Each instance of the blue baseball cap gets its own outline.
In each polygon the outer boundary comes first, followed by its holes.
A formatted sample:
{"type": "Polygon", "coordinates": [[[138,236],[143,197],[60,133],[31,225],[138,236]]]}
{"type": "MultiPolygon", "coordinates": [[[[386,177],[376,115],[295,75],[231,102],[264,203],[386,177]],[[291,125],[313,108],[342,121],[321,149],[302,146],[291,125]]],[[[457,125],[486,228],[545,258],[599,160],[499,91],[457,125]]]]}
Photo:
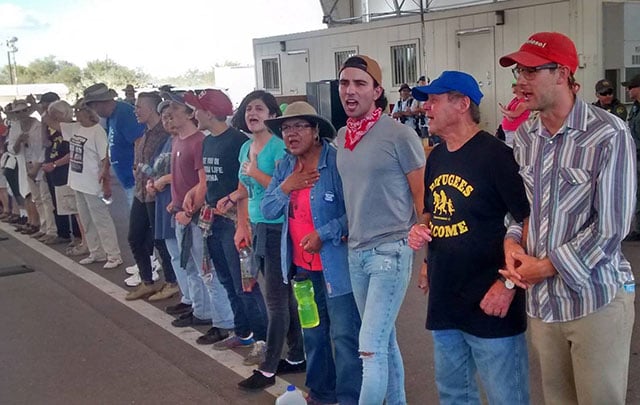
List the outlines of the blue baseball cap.
{"type": "Polygon", "coordinates": [[[429,85],[423,86],[417,86],[412,89],[412,95],[416,100],[423,101],[427,100],[429,94],[441,94],[456,91],[461,93],[468,97],[478,106],[483,96],[476,80],[470,75],[466,73],[458,71],[444,71],[438,78],[432,81],[429,85]]]}

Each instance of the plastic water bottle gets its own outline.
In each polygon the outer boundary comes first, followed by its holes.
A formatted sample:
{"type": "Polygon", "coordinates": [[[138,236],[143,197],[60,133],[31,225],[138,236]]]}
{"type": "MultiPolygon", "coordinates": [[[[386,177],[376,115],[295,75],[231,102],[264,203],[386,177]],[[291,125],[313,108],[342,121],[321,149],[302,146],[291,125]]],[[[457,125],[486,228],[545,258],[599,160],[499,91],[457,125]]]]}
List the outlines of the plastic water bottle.
{"type": "Polygon", "coordinates": [[[241,274],[242,288],[244,292],[251,292],[253,287],[256,282],[254,275],[256,273],[254,267],[253,252],[251,247],[246,245],[247,244],[243,242],[240,246],[239,255],[240,260],[241,274]]]}
{"type": "Polygon", "coordinates": [[[302,393],[293,385],[289,385],[286,392],[280,395],[276,400],[275,405],[306,405],[307,403],[302,393]]]}
{"type": "Polygon", "coordinates": [[[313,328],[319,325],[320,322],[317,305],[314,298],[313,282],[309,279],[295,279],[294,277],[293,288],[294,294],[298,303],[298,312],[302,328],[313,328]]]}

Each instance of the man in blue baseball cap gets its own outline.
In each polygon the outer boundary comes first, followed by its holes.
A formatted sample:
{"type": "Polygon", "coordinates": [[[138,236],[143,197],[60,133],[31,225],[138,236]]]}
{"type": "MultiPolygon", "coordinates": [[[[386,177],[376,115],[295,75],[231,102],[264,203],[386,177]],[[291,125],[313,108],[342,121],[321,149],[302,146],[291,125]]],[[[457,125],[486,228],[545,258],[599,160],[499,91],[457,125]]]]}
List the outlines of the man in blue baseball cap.
{"type": "Polygon", "coordinates": [[[490,404],[529,404],[527,343],[525,337],[526,323],[524,290],[515,288],[513,283],[501,279],[498,270],[504,266],[503,240],[506,232],[503,219],[508,212],[516,221],[524,222],[529,214],[529,206],[518,168],[510,148],[490,134],[479,129],[481,92],[475,79],[464,72],[446,71],[429,85],[413,88],[413,97],[425,101],[425,108],[431,130],[445,141],[435,147],[428,158],[425,173],[424,215],[422,223],[412,227],[408,236],[409,245],[415,250],[422,249],[429,239],[427,259],[422,267],[418,285],[425,293],[430,290],[426,328],[431,330],[434,343],[435,377],[441,404],[481,403],[474,373],[479,372],[490,404]]]}

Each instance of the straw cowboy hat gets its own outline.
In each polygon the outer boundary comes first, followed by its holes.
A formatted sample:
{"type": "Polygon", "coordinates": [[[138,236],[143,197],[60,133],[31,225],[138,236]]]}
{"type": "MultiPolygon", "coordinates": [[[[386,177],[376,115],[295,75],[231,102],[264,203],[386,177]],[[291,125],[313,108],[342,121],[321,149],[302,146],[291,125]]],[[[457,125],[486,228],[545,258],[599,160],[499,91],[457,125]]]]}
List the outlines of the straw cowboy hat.
{"type": "Polygon", "coordinates": [[[84,102],[87,103],[98,101],[107,101],[115,99],[117,96],[117,92],[114,90],[109,88],[103,83],[97,83],[85,89],[83,93],[84,97],[84,102]]]}

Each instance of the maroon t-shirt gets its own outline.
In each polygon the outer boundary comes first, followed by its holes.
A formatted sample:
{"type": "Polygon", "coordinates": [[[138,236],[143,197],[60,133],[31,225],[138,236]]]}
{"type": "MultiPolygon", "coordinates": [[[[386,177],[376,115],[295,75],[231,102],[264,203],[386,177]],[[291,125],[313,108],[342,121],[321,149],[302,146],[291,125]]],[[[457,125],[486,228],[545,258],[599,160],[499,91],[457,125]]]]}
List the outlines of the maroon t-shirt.
{"type": "Polygon", "coordinates": [[[171,186],[172,204],[175,209],[181,209],[186,193],[199,182],[198,171],[203,170],[202,151],[203,140],[205,135],[199,131],[183,139],[175,137],[173,142],[171,154],[171,166],[172,182],[171,186]]]}

